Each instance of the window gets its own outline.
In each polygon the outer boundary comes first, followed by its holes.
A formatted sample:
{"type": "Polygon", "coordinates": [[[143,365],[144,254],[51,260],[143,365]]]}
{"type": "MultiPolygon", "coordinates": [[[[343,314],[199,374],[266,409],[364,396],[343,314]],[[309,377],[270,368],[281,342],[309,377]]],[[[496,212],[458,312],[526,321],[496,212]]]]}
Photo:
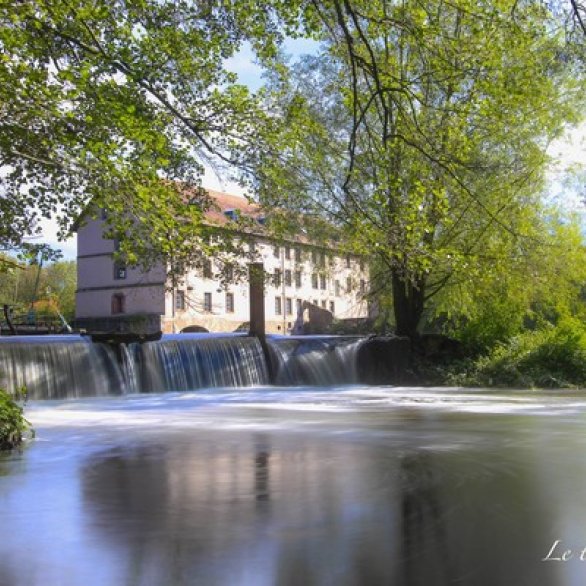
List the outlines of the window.
{"type": "Polygon", "coordinates": [[[251,254],[255,254],[256,252],[256,242],[254,241],[250,241],[249,244],[249,251],[251,254]]]}
{"type": "Polygon", "coordinates": [[[312,276],[312,288],[314,289],[318,289],[318,277],[317,273],[313,273],[312,276]]]}
{"type": "Polygon", "coordinates": [[[329,305],[329,309],[332,314],[333,316],[335,312],[335,305],[334,301],[330,301],[329,305]]]}
{"type": "Polygon", "coordinates": [[[120,293],[112,294],[111,301],[111,311],[112,315],[121,314],[125,313],[125,298],[124,294],[120,293]]]}
{"type": "Polygon", "coordinates": [[[179,290],[175,292],[175,309],[178,310],[184,310],[185,308],[185,295],[184,291],[180,290],[179,290]]]}
{"type": "Polygon", "coordinates": [[[366,283],[364,279],[361,279],[360,282],[360,294],[364,295],[366,292],[366,283]]]}
{"type": "Polygon", "coordinates": [[[278,297],[275,297],[275,314],[277,315],[281,315],[282,313],[282,300],[280,296],[276,296],[278,297]]]}
{"type": "Polygon", "coordinates": [[[122,263],[118,262],[117,261],[114,265],[114,279],[117,280],[121,280],[126,279],[127,275],[127,272],[126,265],[122,263]]]}
{"type": "Polygon", "coordinates": [[[119,251],[120,249],[120,243],[119,239],[114,239],[113,241],[113,245],[114,251],[119,251]]]}
{"type": "Polygon", "coordinates": [[[325,266],[325,253],[323,252],[320,253],[320,258],[319,263],[320,261],[320,266],[323,267],[325,266]]]}
{"type": "Polygon", "coordinates": [[[288,315],[292,315],[293,311],[292,300],[291,298],[286,298],[285,308],[286,310],[286,314],[288,315]]]}
{"type": "Polygon", "coordinates": [[[349,268],[351,267],[351,260],[350,255],[346,255],[346,267],[349,268]]]}
{"type": "Polygon", "coordinates": [[[317,263],[317,251],[313,250],[312,251],[311,256],[313,265],[316,265],[317,263]]]}
{"type": "Polygon", "coordinates": [[[302,275],[301,271],[295,271],[295,286],[296,288],[300,288],[302,285],[302,275]]]}
{"type": "Polygon", "coordinates": [[[347,292],[351,292],[352,290],[352,281],[351,277],[347,277],[346,280],[346,290],[347,292]]]}
{"type": "Polygon", "coordinates": [[[280,258],[280,247],[278,246],[274,246],[273,251],[273,256],[276,258],[280,258]]]}
{"type": "Polygon", "coordinates": [[[225,266],[225,273],[226,281],[229,282],[233,282],[234,274],[234,270],[232,265],[229,264],[225,266]]]}
{"type": "Polygon", "coordinates": [[[326,288],[326,276],[322,274],[320,276],[320,288],[323,290],[327,289],[326,288]]]}
{"type": "Polygon", "coordinates": [[[279,269],[275,269],[273,276],[273,285],[278,288],[281,284],[281,270],[279,269]]]}
{"type": "Polygon", "coordinates": [[[234,294],[230,292],[226,292],[225,303],[225,307],[226,313],[233,313],[234,311],[234,294]]]}
{"type": "Polygon", "coordinates": [[[291,270],[285,270],[285,285],[287,286],[291,286],[292,284],[292,275],[291,270]]]}
{"type": "Polygon", "coordinates": [[[298,315],[302,313],[302,303],[303,303],[301,299],[296,299],[296,311],[297,315],[298,315]]]}
{"type": "Polygon", "coordinates": [[[361,271],[363,271],[365,266],[364,262],[365,261],[361,258],[359,262],[359,267],[361,271]]]}
{"type": "Polygon", "coordinates": [[[324,309],[326,309],[326,302],[327,301],[323,300],[321,302],[321,307],[324,309]]]}
{"type": "Polygon", "coordinates": [[[335,292],[335,296],[340,296],[340,284],[339,280],[335,280],[334,286],[335,292]]]}
{"type": "Polygon", "coordinates": [[[203,263],[202,271],[203,273],[203,277],[209,279],[213,278],[212,277],[212,267],[211,260],[209,259],[205,259],[203,263]]]}
{"type": "Polygon", "coordinates": [[[285,249],[285,259],[290,260],[291,256],[291,250],[289,246],[286,246],[285,249]]]}
{"type": "Polygon", "coordinates": [[[301,249],[297,247],[296,249],[295,247],[295,254],[294,252],[296,262],[301,262],[301,249]]]}
{"type": "Polygon", "coordinates": [[[319,305],[318,300],[316,299],[313,300],[313,306],[314,304],[317,308],[319,305]]]}
{"type": "Polygon", "coordinates": [[[204,311],[208,313],[212,311],[212,293],[210,292],[205,292],[204,295],[204,311]]]}

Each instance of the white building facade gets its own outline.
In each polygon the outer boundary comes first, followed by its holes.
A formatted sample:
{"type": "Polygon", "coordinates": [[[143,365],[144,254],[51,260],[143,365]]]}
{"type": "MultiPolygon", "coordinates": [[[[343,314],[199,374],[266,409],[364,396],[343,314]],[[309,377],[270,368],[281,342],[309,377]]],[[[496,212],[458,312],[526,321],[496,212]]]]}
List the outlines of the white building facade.
{"type": "MultiPolygon", "coordinates": [[[[214,259],[210,258],[205,268],[192,270],[173,289],[163,265],[144,271],[117,264],[114,258],[115,242],[103,238],[104,219],[92,219],[78,229],[78,285],[76,303],[76,318],[79,326],[102,331],[125,331],[145,327],[151,331],[159,329],[166,333],[179,332],[187,328],[201,327],[210,331],[227,332],[247,328],[249,317],[249,288],[246,279],[222,283],[218,278],[214,259]]],[[[359,320],[368,317],[366,294],[368,290],[368,271],[361,258],[337,255],[332,249],[314,246],[305,242],[274,242],[259,231],[258,235],[247,234],[247,241],[252,242],[255,262],[262,262],[265,270],[265,310],[266,330],[270,333],[302,332],[303,324],[314,323],[319,328],[334,320],[359,320]]],[[[244,198],[211,191],[218,208],[210,217],[212,224],[228,224],[231,213],[252,213],[256,210],[244,198]]]]}

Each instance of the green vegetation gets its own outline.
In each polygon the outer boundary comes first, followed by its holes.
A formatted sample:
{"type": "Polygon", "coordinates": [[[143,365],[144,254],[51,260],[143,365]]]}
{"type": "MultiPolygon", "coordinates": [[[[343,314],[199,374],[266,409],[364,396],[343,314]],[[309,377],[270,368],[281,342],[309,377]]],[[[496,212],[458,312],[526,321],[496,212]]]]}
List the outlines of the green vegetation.
{"type": "Polygon", "coordinates": [[[14,448],[21,444],[24,436],[27,432],[32,432],[30,424],[24,417],[23,410],[7,392],[0,389],[0,450],[5,450],[14,448]]]}
{"type": "Polygon", "coordinates": [[[492,348],[489,353],[478,358],[471,363],[471,367],[467,372],[451,377],[452,382],[468,385],[519,387],[550,387],[554,388],[567,387],[586,387],[586,331],[581,323],[564,322],[557,326],[523,332],[492,348]]]}
{"type": "Polygon", "coordinates": [[[75,315],[76,265],[75,261],[58,261],[42,266],[35,264],[16,264],[12,266],[5,266],[0,283],[0,304],[8,304],[14,307],[14,314],[26,314],[30,309],[32,304],[37,317],[42,316],[57,318],[59,312],[68,322],[74,319],[75,315]]]}
{"type": "Polygon", "coordinates": [[[162,259],[180,271],[202,260],[202,253],[214,252],[201,235],[203,212],[211,202],[199,185],[205,163],[219,170],[228,165],[245,166],[250,152],[258,148],[260,130],[267,117],[256,98],[225,65],[248,41],[259,60],[269,62],[286,30],[293,27],[292,15],[299,9],[299,3],[278,0],[257,6],[245,0],[198,2],[106,0],[38,0],[0,4],[0,123],[0,158],[4,169],[0,177],[0,246],[18,248],[25,236],[38,230],[38,217],[59,218],[64,235],[80,217],[96,216],[106,208],[110,235],[120,240],[120,254],[129,263],[151,266],[162,259]]]}
{"type": "Polygon", "coordinates": [[[432,317],[427,326],[459,340],[464,358],[435,364],[427,374],[436,382],[482,386],[525,387],[586,387],[586,299],[584,295],[586,280],[586,251],[578,222],[570,220],[563,221],[553,213],[542,224],[535,243],[522,254],[506,263],[496,263],[482,275],[461,281],[438,297],[431,313],[432,317]]]}
{"type": "MultiPolygon", "coordinates": [[[[582,119],[586,110],[582,7],[530,0],[442,1],[333,0],[328,2],[270,0],[256,5],[245,0],[197,2],[106,0],[34,0],[0,7],[0,100],[1,104],[0,245],[5,248],[22,246],[24,236],[35,232],[39,217],[59,216],[63,230],[105,209],[109,236],[118,239],[121,260],[147,268],[162,261],[178,277],[208,257],[242,252],[231,233],[212,241],[202,221],[210,200],[200,187],[204,164],[237,176],[270,212],[272,236],[299,235],[302,226],[310,240],[329,245],[369,260],[372,298],[379,308],[377,327],[416,339],[424,329],[458,339],[467,357],[464,379],[504,384],[580,384],[581,321],[586,317],[582,293],[586,278],[584,245],[578,221],[551,204],[546,189],[549,144],[582,119]],[[266,87],[253,94],[226,65],[246,45],[266,71],[266,87]],[[293,64],[279,52],[286,36],[302,36],[316,42],[314,54],[293,64]],[[568,30],[572,13],[576,30],[568,30]]],[[[40,271],[39,288],[60,294],[59,308],[68,313],[72,267],[57,263],[40,271]]],[[[13,280],[2,285],[4,297],[16,288],[13,280]]]]}
{"type": "Polygon", "coordinates": [[[266,205],[320,215],[343,232],[342,244],[349,252],[369,257],[374,291],[391,309],[396,333],[415,338],[425,316],[435,309],[438,295],[450,296],[463,280],[476,279],[496,266],[507,274],[523,264],[525,255],[549,246],[540,233],[552,212],[543,203],[544,178],[548,161],[546,147],[567,125],[578,121],[584,110],[584,76],[580,74],[576,57],[563,34],[563,24],[543,4],[497,1],[481,4],[473,0],[390,3],[385,1],[357,0],[334,3],[319,14],[321,50],[301,63],[274,73],[267,97],[271,110],[282,122],[257,160],[256,187],[266,205]]]}

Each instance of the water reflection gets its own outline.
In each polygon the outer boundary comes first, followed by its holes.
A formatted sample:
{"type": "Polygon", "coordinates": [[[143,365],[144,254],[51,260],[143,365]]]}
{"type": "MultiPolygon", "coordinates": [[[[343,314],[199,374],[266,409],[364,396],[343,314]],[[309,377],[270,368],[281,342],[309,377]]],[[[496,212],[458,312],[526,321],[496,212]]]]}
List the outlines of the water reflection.
{"type": "Polygon", "coordinates": [[[265,434],[258,434],[255,438],[255,488],[256,500],[260,502],[270,500],[270,495],[269,475],[270,471],[269,463],[270,455],[269,437],[265,434]]]}
{"type": "Polygon", "coordinates": [[[578,456],[564,462],[560,453],[579,454],[586,436],[581,418],[567,422],[544,417],[435,412],[434,417],[416,417],[412,406],[406,409],[306,413],[230,406],[221,408],[199,408],[200,417],[208,418],[208,429],[169,426],[177,411],[161,408],[159,423],[132,430],[105,425],[99,432],[86,427],[79,436],[60,419],[60,428],[40,429],[40,440],[22,454],[5,458],[0,467],[9,473],[0,477],[0,499],[4,505],[0,546],[0,585],[5,586],[94,586],[207,585],[296,586],[353,585],[440,586],[451,584],[485,586],[582,584],[582,566],[550,566],[540,561],[555,538],[574,538],[586,524],[586,509],[576,498],[551,505],[553,493],[568,495],[584,484],[586,465],[578,456]],[[240,429],[218,428],[228,421],[241,423],[240,429]],[[274,427],[285,419],[290,424],[286,430],[274,427]]]}
{"type": "Polygon", "coordinates": [[[446,527],[447,522],[438,493],[439,480],[434,472],[433,460],[428,452],[423,451],[403,457],[400,461],[401,508],[403,532],[402,537],[403,551],[403,576],[405,584],[428,584],[432,580],[436,585],[450,584],[458,575],[450,560],[451,556],[446,527]]]}
{"type": "Polygon", "coordinates": [[[199,436],[193,443],[175,443],[164,448],[151,445],[125,451],[104,452],[87,462],[82,471],[83,493],[86,508],[91,514],[91,529],[103,543],[111,544],[127,565],[125,583],[160,584],[173,575],[173,584],[298,584],[301,575],[305,584],[370,584],[441,585],[453,583],[490,584],[524,583],[531,574],[541,584],[546,570],[538,564],[541,543],[535,543],[535,535],[541,535],[547,517],[536,493],[522,475],[498,479],[506,484],[497,492],[487,492],[486,477],[467,477],[466,466],[473,462],[457,451],[451,454],[433,454],[426,450],[394,455],[381,446],[357,445],[296,438],[294,442],[265,434],[253,434],[245,441],[223,445],[199,436]],[[499,511],[502,516],[476,524],[484,514],[490,516],[499,511]],[[514,527],[508,527],[507,515],[513,515],[514,527]],[[521,490],[524,506],[516,500],[521,490]]]}

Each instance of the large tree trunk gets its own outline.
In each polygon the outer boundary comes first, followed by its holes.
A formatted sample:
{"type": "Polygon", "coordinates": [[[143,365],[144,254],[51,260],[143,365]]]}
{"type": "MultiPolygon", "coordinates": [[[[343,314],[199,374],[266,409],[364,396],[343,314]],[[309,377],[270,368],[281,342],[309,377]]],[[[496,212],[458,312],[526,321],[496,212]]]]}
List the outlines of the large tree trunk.
{"type": "Polygon", "coordinates": [[[417,330],[422,317],[424,307],[425,281],[423,278],[419,279],[414,283],[410,281],[405,282],[395,271],[392,275],[393,304],[396,326],[396,334],[400,336],[406,336],[413,340],[417,337],[417,330]]]}

